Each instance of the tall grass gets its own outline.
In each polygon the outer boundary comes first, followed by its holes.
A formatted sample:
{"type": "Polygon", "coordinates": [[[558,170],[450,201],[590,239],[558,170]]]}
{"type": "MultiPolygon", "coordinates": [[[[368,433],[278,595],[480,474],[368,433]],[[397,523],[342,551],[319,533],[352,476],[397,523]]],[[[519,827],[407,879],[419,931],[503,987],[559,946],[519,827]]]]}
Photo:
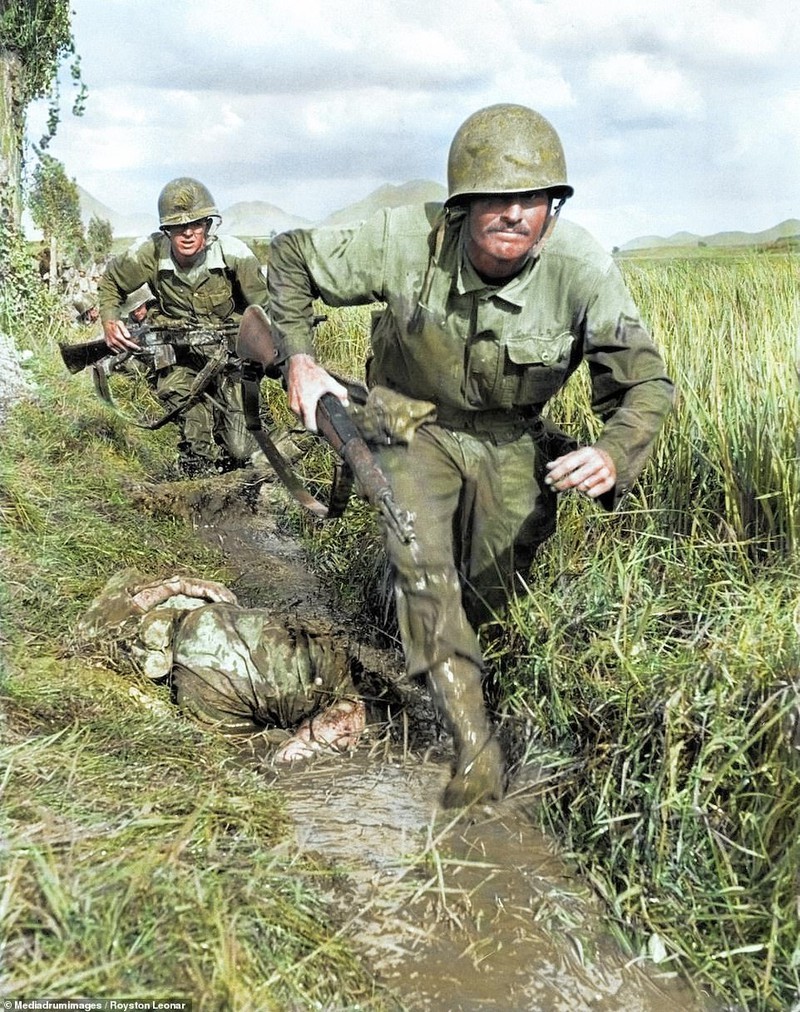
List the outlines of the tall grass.
{"type": "MultiPolygon", "coordinates": [[[[607,515],[584,500],[563,498],[558,533],[543,550],[529,575],[530,591],[513,602],[503,632],[486,647],[493,678],[502,686],[504,719],[517,730],[518,747],[542,767],[539,817],[563,840],[606,901],[609,915],[634,957],[663,959],[704,979],[729,1005],[750,1011],[790,1009],[800,998],[798,907],[800,852],[800,759],[789,738],[797,714],[800,658],[797,623],[800,520],[798,354],[800,264],[795,256],[754,255],[625,261],[622,270],[678,385],[679,398],[641,481],[616,514],[607,515]]],[[[336,539],[311,531],[315,544],[342,584],[364,582],[364,609],[374,614],[378,580],[364,579],[363,554],[351,549],[370,526],[354,523],[336,539]]],[[[599,425],[589,418],[589,388],[578,374],[551,409],[554,418],[582,439],[592,439],[599,425]]],[[[362,356],[368,319],[350,317],[351,346],[362,356]]],[[[338,357],[349,342],[339,337],[330,357],[338,357]]],[[[329,353],[321,332],[321,355],[329,353]]]]}
{"type": "Polygon", "coordinates": [[[660,504],[670,512],[669,526],[683,534],[707,533],[717,539],[732,539],[745,545],[750,556],[763,560],[776,553],[793,553],[800,545],[800,408],[797,340],[800,327],[800,257],[773,257],[756,254],[735,259],[707,259],[659,264],[645,262],[626,271],[635,298],[644,308],[655,338],[664,351],[681,396],[677,413],[656,449],[651,474],[657,478],[660,504]]]}

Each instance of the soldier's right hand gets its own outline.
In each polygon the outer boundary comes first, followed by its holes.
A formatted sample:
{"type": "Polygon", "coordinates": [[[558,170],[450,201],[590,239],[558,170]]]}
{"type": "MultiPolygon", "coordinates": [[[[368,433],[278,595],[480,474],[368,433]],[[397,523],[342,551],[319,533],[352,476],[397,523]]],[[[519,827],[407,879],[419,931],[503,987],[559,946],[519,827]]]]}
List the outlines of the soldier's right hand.
{"type": "Polygon", "coordinates": [[[122,352],[130,350],[135,350],[140,346],[131,337],[127,328],[121,320],[110,320],[103,323],[104,338],[106,343],[111,350],[115,352],[122,352]]]}
{"type": "Polygon", "coordinates": [[[288,360],[287,391],[290,409],[302,419],[307,429],[312,432],[317,432],[316,410],[319,399],[323,394],[332,393],[347,407],[348,401],[348,390],[333,377],[309,355],[301,353],[291,356],[288,360]]]}

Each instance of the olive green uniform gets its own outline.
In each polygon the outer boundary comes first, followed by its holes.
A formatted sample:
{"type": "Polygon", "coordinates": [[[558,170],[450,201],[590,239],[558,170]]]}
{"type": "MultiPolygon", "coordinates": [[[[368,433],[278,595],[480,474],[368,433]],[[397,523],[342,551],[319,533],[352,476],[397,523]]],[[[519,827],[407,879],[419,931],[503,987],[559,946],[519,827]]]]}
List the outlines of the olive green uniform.
{"type": "MultiPolygon", "coordinates": [[[[215,327],[236,321],[247,305],[267,305],[266,283],[258,261],[250,249],[236,237],[218,236],[210,238],[207,248],[189,269],[179,268],[170,254],[170,239],[160,231],[138,241],[108,264],[98,288],[101,318],[103,322],[121,317],[121,308],[127,296],[146,282],[157,300],[148,318],[151,325],[169,327],[178,324],[195,324],[199,327],[215,327]]],[[[213,461],[221,456],[216,434],[230,456],[237,461],[246,460],[257,447],[244,422],[239,376],[233,365],[217,375],[202,398],[187,410],[181,423],[186,448],[200,457],[213,461]]],[[[197,375],[208,362],[216,348],[209,346],[207,351],[198,347],[177,349],[177,363],[161,371],[157,380],[157,394],[169,408],[177,405],[188,393],[197,375]]]]}
{"type": "Polygon", "coordinates": [[[332,306],[383,302],[387,307],[374,316],[367,381],[437,405],[437,421],[423,425],[409,444],[381,448],[381,461],[390,476],[398,505],[416,515],[417,544],[409,548],[385,532],[387,550],[394,570],[398,615],[409,674],[419,674],[455,655],[483,664],[474,627],[504,600],[518,572],[524,577],[536,548],[555,530],[556,496],[544,483],[545,461],[560,454],[547,444],[540,412],[583,360],[589,368],[593,409],[606,423],[596,446],[610,453],[617,469],[617,486],[603,503],[611,508],[637,477],[673,399],[673,386],[614,262],[582,228],[560,219],[542,252],[507,283],[490,287],[477,275],[465,254],[466,213],[458,207],[450,210],[445,227],[439,204],[387,210],[352,228],[290,231],[272,243],[268,278],[271,316],[284,356],[312,352],[312,299],[319,297],[332,306]]]}
{"type": "Polygon", "coordinates": [[[130,568],[113,576],[76,625],[77,643],[102,647],[120,668],[157,680],[169,680],[180,708],[228,733],[254,733],[266,728],[289,729],[341,698],[356,696],[346,642],[327,622],[307,620],[302,622],[258,608],[242,608],[226,588],[198,580],[146,603],[139,592],[159,585],[130,568]]]}

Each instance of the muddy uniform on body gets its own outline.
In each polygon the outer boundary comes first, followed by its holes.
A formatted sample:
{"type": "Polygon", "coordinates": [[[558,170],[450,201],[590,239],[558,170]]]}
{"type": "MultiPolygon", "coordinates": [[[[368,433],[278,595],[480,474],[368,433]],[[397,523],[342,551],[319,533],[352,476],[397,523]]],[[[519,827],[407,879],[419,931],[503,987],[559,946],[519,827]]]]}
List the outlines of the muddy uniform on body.
{"type": "Polygon", "coordinates": [[[353,746],[365,724],[365,710],[351,678],[352,659],[341,636],[331,626],[320,621],[297,622],[284,615],[274,615],[261,608],[243,608],[224,585],[183,575],[153,581],[132,569],[113,577],[77,625],[77,641],[104,647],[119,668],[132,670],[155,680],[169,680],[177,704],[189,714],[227,734],[257,734],[269,727],[295,731],[281,746],[276,757],[280,761],[303,758],[326,746],[341,750],[353,746]]]}
{"type": "Polygon", "coordinates": [[[445,203],[386,210],[354,227],[290,231],[273,240],[268,273],[271,318],[288,371],[289,402],[313,429],[315,400],[323,390],[343,396],[343,389],[312,359],[312,300],[317,296],[334,306],[381,302],[387,307],[374,315],[367,383],[435,406],[435,418],[424,421],[411,440],[382,446],[379,459],[391,480],[398,505],[416,517],[417,541],[409,547],[385,531],[407,668],[411,675],[426,674],[431,691],[454,735],[457,761],[444,804],[457,805],[503,794],[503,761],[482,701],[483,660],[476,629],[504,604],[519,577],[526,578],[535,551],[556,529],[556,493],[574,488],[612,509],[638,476],[674,397],[672,384],[613,260],[581,227],[557,218],[562,204],[572,194],[559,138],[547,120],[525,106],[501,105],[478,111],[460,127],[451,147],[448,171],[449,195],[445,203]],[[606,423],[595,445],[582,448],[541,418],[542,409],[584,361],[592,383],[592,408],[606,423]]]}

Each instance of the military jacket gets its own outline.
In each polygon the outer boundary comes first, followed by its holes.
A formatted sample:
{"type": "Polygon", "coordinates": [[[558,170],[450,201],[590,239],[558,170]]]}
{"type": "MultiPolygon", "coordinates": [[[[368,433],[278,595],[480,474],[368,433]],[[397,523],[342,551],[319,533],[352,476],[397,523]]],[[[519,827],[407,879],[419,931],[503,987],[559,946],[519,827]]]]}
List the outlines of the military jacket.
{"type": "Polygon", "coordinates": [[[267,305],[266,282],[257,259],[247,245],[233,236],[216,236],[211,239],[203,257],[188,269],[181,269],[171,257],[169,238],[160,231],[136,242],[123,254],[112,259],[105,271],[98,287],[101,320],[120,319],[121,308],[127,296],[146,282],[158,301],[150,319],[156,324],[174,320],[184,320],[213,326],[236,317],[250,304],[267,305]]]}
{"type": "Polygon", "coordinates": [[[437,232],[444,219],[441,205],[431,204],[387,210],[354,227],[291,231],[275,238],[271,247],[269,273],[270,311],[283,356],[312,351],[312,299],[319,297],[331,306],[383,302],[386,307],[374,317],[368,381],[438,405],[442,412],[502,412],[535,414],[559,391],[582,361],[587,362],[592,386],[592,408],[606,423],[596,445],[610,453],[618,469],[618,495],[634,480],[673,400],[673,385],[614,261],[581,227],[561,218],[540,255],[504,285],[487,285],[476,273],[465,253],[467,221],[463,211],[449,215],[438,243],[437,232]]]}

